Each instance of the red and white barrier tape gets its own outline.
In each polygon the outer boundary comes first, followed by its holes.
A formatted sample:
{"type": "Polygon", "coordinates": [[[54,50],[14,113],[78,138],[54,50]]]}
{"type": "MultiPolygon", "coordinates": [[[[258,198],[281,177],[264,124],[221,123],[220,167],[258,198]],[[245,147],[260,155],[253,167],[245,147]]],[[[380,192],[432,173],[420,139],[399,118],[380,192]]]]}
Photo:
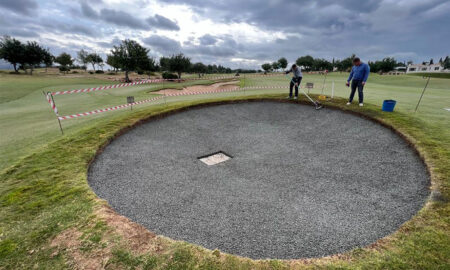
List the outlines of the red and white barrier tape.
{"type": "Polygon", "coordinates": [[[51,98],[51,93],[48,93],[45,95],[47,100],[55,114],[58,116],[58,111],[56,106],[54,102],[53,101],[52,96],[51,98]]]}
{"type": "MultiPolygon", "coordinates": [[[[146,80],[129,83],[125,83],[112,85],[95,87],[91,88],[81,89],[70,90],[51,92],[51,95],[73,94],[78,93],[84,93],[103,90],[119,88],[137,85],[141,85],[143,84],[163,82],[163,81],[176,82],[179,80],[174,78],[173,80],[167,79],[152,79],[150,80],[146,80]]],[[[238,79],[243,78],[242,76],[238,77],[234,76],[235,77],[225,76],[220,76],[218,77],[209,77],[193,78],[181,79],[181,81],[198,80],[207,80],[228,79],[238,79]]],[[[245,76],[245,78],[256,77],[261,77],[282,76],[279,74],[272,74],[268,75],[251,75],[245,76]]]]}
{"type": "MultiPolygon", "coordinates": [[[[150,99],[139,101],[133,103],[125,104],[107,108],[95,110],[93,111],[64,116],[58,116],[58,112],[56,107],[51,98],[51,93],[47,93],[47,99],[55,113],[58,117],[59,120],[64,120],[76,118],[95,114],[105,112],[117,110],[129,107],[133,105],[137,105],[149,102],[163,98],[163,96],[161,96],[150,99]]],[[[164,95],[170,97],[172,96],[176,96],[195,95],[216,93],[227,92],[232,92],[239,91],[247,89],[281,89],[287,87],[275,86],[257,86],[253,87],[249,86],[251,87],[246,87],[242,88],[236,87],[228,89],[221,89],[205,91],[200,91],[184,93],[176,93],[166,94],[164,95]]]]}
{"type": "Polygon", "coordinates": [[[286,86],[246,86],[248,87],[239,88],[243,90],[250,89],[257,89],[255,90],[262,89],[284,89],[288,87],[286,86]]]}
{"type": "Polygon", "coordinates": [[[165,96],[177,96],[192,95],[207,94],[214,93],[227,92],[231,92],[238,91],[242,88],[236,87],[234,88],[227,89],[223,89],[204,91],[191,92],[183,93],[179,93],[165,94],[165,96]]]}
{"type": "Polygon", "coordinates": [[[160,99],[163,97],[161,95],[160,97],[156,97],[151,99],[144,100],[132,103],[125,104],[107,108],[101,109],[96,110],[88,112],[75,114],[71,115],[63,116],[58,117],[59,120],[64,120],[76,118],[95,114],[105,112],[117,110],[129,107],[131,106],[149,102],[160,99]]]}
{"type": "Polygon", "coordinates": [[[119,88],[131,86],[144,84],[153,83],[160,81],[159,79],[154,79],[156,80],[149,80],[127,83],[118,84],[106,86],[92,87],[94,88],[78,89],[74,90],[60,91],[52,92],[51,95],[73,94],[76,93],[85,93],[95,91],[119,88]]]}

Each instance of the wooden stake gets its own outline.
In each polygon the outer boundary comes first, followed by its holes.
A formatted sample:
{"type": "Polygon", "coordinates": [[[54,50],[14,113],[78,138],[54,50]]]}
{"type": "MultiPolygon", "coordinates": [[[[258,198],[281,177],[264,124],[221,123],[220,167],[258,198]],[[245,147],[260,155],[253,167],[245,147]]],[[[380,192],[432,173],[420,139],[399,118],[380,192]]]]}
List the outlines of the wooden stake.
{"type": "Polygon", "coordinates": [[[431,77],[428,77],[428,79],[422,93],[420,98],[416,106],[415,111],[416,113],[417,111],[417,110],[424,94],[429,83],[431,77]]]}

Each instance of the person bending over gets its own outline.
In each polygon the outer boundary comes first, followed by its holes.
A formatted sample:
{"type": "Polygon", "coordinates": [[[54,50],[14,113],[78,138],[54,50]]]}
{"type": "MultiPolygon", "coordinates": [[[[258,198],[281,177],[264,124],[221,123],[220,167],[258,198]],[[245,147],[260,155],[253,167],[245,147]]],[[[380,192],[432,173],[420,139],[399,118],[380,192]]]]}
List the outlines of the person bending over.
{"type": "Polygon", "coordinates": [[[290,90],[289,97],[287,98],[292,98],[293,94],[293,88],[295,85],[295,95],[294,99],[298,99],[298,91],[300,84],[302,80],[302,73],[300,67],[299,67],[295,64],[293,64],[290,70],[286,71],[286,75],[287,74],[291,72],[293,73],[293,77],[290,83],[290,90]]]}
{"type": "Polygon", "coordinates": [[[357,88],[358,89],[359,105],[359,106],[363,106],[363,89],[369,76],[370,72],[370,68],[368,64],[364,63],[361,62],[360,58],[356,57],[353,60],[353,66],[351,72],[347,81],[346,86],[349,87],[350,85],[350,80],[351,82],[351,93],[347,105],[350,105],[352,102],[357,88]]]}

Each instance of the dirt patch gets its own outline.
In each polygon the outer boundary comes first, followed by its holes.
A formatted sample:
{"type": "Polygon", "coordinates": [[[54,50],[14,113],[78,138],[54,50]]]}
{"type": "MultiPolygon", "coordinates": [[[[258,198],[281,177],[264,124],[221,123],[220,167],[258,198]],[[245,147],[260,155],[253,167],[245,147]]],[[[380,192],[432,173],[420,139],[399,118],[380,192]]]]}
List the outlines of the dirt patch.
{"type": "Polygon", "coordinates": [[[217,83],[210,85],[203,85],[189,86],[182,89],[165,89],[153,92],[152,93],[162,94],[166,95],[177,94],[199,93],[212,91],[229,90],[235,89],[238,85],[239,81],[231,81],[229,82],[225,82],[217,83]]]}
{"type": "Polygon", "coordinates": [[[139,254],[146,252],[155,252],[157,253],[162,250],[162,244],[159,238],[155,234],[151,232],[141,225],[138,224],[131,221],[127,218],[118,214],[108,206],[103,206],[97,210],[96,213],[98,217],[105,221],[108,226],[123,239],[127,242],[128,247],[135,252],[139,254]]]}
{"type": "MultiPolygon", "coordinates": [[[[109,260],[113,257],[112,252],[115,248],[124,247],[132,251],[134,255],[140,255],[146,253],[162,253],[165,240],[144,228],[144,227],[131,221],[127,218],[116,213],[109,207],[105,205],[101,205],[95,212],[96,217],[107,224],[108,229],[102,233],[101,241],[99,245],[93,247],[86,251],[86,233],[82,232],[87,228],[80,229],[76,228],[71,228],[64,231],[58,235],[51,241],[50,246],[55,249],[51,255],[52,257],[57,256],[62,253],[66,256],[68,265],[75,269],[102,269],[107,265],[109,260]],[[118,237],[122,241],[117,241],[118,237]]],[[[92,228],[96,222],[90,222],[92,228]]]]}
{"type": "Polygon", "coordinates": [[[68,260],[68,264],[75,269],[103,269],[107,262],[111,256],[111,249],[109,248],[94,250],[86,254],[81,251],[82,244],[81,237],[83,233],[74,228],[72,228],[63,232],[53,239],[50,246],[57,249],[51,254],[52,257],[60,254],[60,252],[64,252],[69,255],[68,260]]]}

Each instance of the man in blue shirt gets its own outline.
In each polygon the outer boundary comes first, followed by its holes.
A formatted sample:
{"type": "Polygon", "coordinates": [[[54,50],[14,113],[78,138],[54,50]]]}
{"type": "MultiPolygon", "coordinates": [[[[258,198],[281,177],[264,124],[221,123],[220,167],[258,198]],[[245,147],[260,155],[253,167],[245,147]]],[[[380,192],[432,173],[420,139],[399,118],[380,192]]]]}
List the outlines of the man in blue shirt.
{"type": "Polygon", "coordinates": [[[347,81],[346,86],[349,87],[350,85],[350,81],[352,81],[351,86],[351,93],[347,105],[350,105],[352,102],[357,88],[358,89],[359,105],[359,106],[363,107],[363,89],[369,76],[370,72],[370,68],[368,64],[364,63],[361,62],[360,58],[357,57],[353,59],[353,66],[351,72],[347,81]]]}

